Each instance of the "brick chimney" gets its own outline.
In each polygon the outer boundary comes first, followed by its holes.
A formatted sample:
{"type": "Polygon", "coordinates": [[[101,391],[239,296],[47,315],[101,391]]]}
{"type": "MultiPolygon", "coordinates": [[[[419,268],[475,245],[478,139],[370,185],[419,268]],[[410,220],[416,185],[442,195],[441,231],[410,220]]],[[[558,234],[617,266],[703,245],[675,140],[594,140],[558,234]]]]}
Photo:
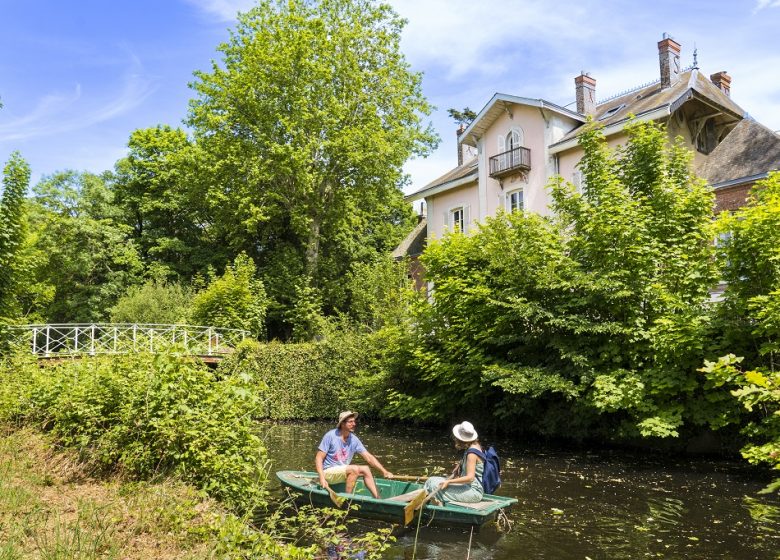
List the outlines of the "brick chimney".
{"type": "Polygon", "coordinates": [[[658,44],[661,85],[662,89],[668,88],[679,80],[680,70],[680,55],[681,45],[678,43],[665,32],[662,39],[658,44]]]}
{"type": "Polygon", "coordinates": [[[720,71],[710,76],[711,81],[715,85],[724,93],[728,96],[730,96],[730,88],[731,78],[726,71],[720,71]]]}
{"type": "Polygon", "coordinates": [[[596,80],[587,73],[583,71],[579,76],[575,77],[576,106],[578,113],[586,115],[594,115],[596,107],[596,99],[595,92],[596,80]]]}
{"type": "Polygon", "coordinates": [[[456,140],[456,146],[458,154],[457,155],[458,166],[461,166],[463,163],[463,147],[460,142],[460,137],[465,130],[463,124],[460,125],[456,132],[457,139],[456,140]]]}

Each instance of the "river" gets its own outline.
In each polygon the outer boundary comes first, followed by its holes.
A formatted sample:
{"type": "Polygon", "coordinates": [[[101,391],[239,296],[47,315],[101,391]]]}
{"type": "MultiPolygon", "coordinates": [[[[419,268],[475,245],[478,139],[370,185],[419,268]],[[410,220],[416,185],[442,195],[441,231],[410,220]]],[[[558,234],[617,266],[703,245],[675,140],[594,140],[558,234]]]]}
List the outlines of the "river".
{"type": "MultiPolygon", "coordinates": [[[[769,481],[758,472],[745,468],[742,462],[633,453],[622,450],[578,450],[543,447],[507,439],[487,440],[496,446],[502,458],[502,486],[498,494],[515,497],[520,501],[510,513],[511,530],[501,533],[492,524],[474,534],[470,550],[471,560],[544,559],[571,560],[631,558],[780,559],[780,497],[756,494],[769,481]]],[[[446,431],[359,423],[356,433],[389,470],[399,474],[417,474],[434,468],[444,473],[459,458],[446,431]]],[[[263,425],[273,470],[313,470],[313,456],[322,435],[334,426],[322,422],[263,425]]],[[[468,530],[423,527],[418,537],[416,559],[444,560],[466,558],[470,535],[468,530]]],[[[386,555],[386,559],[411,559],[416,533],[409,529],[397,532],[397,541],[386,555]]],[[[376,522],[360,522],[363,529],[377,528],[376,522]]]]}

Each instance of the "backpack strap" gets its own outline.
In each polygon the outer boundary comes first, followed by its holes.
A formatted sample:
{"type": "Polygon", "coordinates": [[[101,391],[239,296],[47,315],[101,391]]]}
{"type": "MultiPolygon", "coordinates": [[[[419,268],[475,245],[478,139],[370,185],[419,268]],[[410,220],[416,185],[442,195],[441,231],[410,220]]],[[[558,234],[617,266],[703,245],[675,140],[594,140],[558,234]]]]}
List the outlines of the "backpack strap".
{"type": "Polygon", "coordinates": [[[469,454],[473,454],[478,456],[483,462],[483,463],[487,461],[487,458],[484,452],[474,448],[468,448],[466,452],[467,456],[469,454]]]}

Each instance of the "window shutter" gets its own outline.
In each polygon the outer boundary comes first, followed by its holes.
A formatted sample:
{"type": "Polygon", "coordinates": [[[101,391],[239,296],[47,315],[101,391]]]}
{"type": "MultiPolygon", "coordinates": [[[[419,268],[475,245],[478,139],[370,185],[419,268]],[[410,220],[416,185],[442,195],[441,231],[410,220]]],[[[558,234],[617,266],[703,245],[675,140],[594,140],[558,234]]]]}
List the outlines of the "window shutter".
{"type": "Polygon", "coordinates": [[[498,153],[502,153],[506,150],[505,139],[503,135],[499,135],[498,138],[498,143],[497,147],[498,149],[498,153]]]}
{"type": "Polygon", "coordinates": [[[464,206],[463,209],[463,227],[464,233],[467,233],[469,229],[470,221],[470,206],[464,206]]]}
{"type": "Polygon", "coordinates": [[[443,219],[444,227],[448,229],[452,229],[451,218],[451,212],[448,211],[443,213],[443,219]]]}

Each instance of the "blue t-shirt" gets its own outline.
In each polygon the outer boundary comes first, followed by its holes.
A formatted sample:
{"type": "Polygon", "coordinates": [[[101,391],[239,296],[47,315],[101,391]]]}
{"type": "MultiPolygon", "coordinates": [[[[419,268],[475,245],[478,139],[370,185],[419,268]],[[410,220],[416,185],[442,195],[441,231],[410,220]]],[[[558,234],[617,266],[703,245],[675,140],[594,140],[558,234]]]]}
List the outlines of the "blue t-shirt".
{"type": "Polygon", "coordinates": [[[326,469],[331,467],[350,464],[355,453],[362,453],[367,451],[357,436],[351,433],[347,436],[346,443],[342,439],[337,428],[328,432],[324,435],[318,448],[326,454],[323,464],[323,468],[326,469]]]}

